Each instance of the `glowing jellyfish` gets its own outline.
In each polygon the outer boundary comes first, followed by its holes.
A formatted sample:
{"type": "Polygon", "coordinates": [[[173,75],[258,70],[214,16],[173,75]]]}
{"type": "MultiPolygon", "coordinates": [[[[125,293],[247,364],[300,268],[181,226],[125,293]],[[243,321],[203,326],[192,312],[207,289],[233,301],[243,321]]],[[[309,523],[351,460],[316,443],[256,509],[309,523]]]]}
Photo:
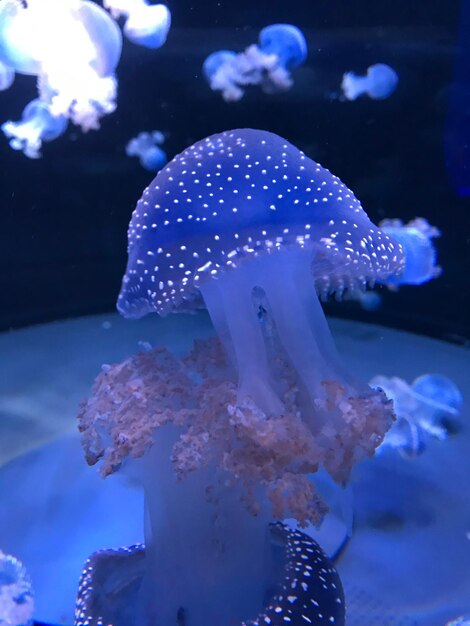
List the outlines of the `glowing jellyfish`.
{"type": "Polygon", "coordinates": [[[125,17],[124,33],[128,39],[134,43],[148,48],[155,49],[160,47],[165,43],[171,24],[171,14],[168,8],[162,4],[151,5],[145,0],[104,0],[103,5],[110,11],[114,18],[125,17]]]}
{"type": "Polygon", "coordinates": [[[28,104],[23,111],[21,120],[17,122],[9,121],[2,124],[1,128],[6,137],[10,139],[9,144],[15,150],[21,150],[27,157],[35,159],[41,156],[41,151],[42,142],[52,141],[64,133],[67,127],[67,121],[66,117],[62,115],[56,116],[51,113],[50,107],[39,99],[35,99],[28,104]]]}
{"type": "MultiPolygon", "coordinates": [[[[344,607],[338,578],[319,548],[300,533],[292,535],[281,525],[281,552],[272,552],[272,521],[293,518],[301,525],[319,522],[327,509],[309,476],[322,468],[338,483],[345,483],[354,464],[374,452],[393,419],[390,405],[382,391],[373,390],[345,368],[337,354],[318,297],[331,292],[341,295],[345,289],[363,289],[367,282],[402,270],[402,248],[371,223],[354,194],[337,178],[278,135],[258,130],[238,129],[209,137],[187,148],[160,171],[139,200],[128,229],[128,263],[117,305],[121,315],[133,319],[154,311],[162,315],[207,306],[218,337],[197,341],[183,360],[162,347],[136,355],[119,364],[104,367],[79,414],[79,427],[88,464],[100,463],[100,473],[128,472],[143,483],[146,500],[146,566],[136,613],[139,624],[172,624],[191,616],[192,626],[279,623],[344,624],[344,607]],[[290,566],[297,553],[308,566],[299,570],[290,566]]],[[[90,623],[85,604],[78,625],[90,623]]],[[[93,581],[84,584],[85,593],[93,581]]]]}
{"type": "Polygon", "coordinates": [[[402,245],[405,257],[405,267],[401,275],[390,277],[383,283],[390,287],[396,287],[402,285],[420,285],[440,276],[442,271],[436,264],[437,257],[435,248],[432,240],[440,236],[440,230],[431,225],[423,218],[417,218],[405,224],[399,219],[383,220],[380,224],[382,230],[402,245]]]}
{"type": "Polygon", "coordinates": [[[307,57],[307,46],[305,38],[302,32],[295,26],[288,24],[275,24],[264,28],[260,31],[259,38],[259,47],[262,52],[267,55],[276,55],[280,66],[286,70],[290,70],[304,63],[307,57]]]}
{"type": "Polygon", "coordinates": [[[389,399],[393,401],[397,421],[387,433],[379,450],[390,448],[396,449],[405,456],[414,456],[421,453],[425,450],[428,437],[433,437],[443,441],[451,434],[458,432],[461,428],[460,413],[463,402],[462,394],[454,382],[446,376],[435,374],[425,374],[415,379],[410,385],[405,381],[398,377],[375,376],[370,382],[371,387],[382,389],[389,399]]]}
{"type": "Polygon", "coordinates": [[[7,65],[0,61],[0,91],[6,90],[10,88],[14,81],[15,74],[14,70],[7,65]]]}
{"type": "Polygon", "coordinates": [[[99,128],[99,118],[116,110],[115,100],[117,85],[114,73],[121,55],[121,36],[119,28],[106,11],[90,0],[30,0],[24,5],[14,0],[4,0],[0,6],[0,60],[19,73],[38,76],[39,99],[49,106],[50,113],[56,117],[63,115],[85,130],[99,128]]]}
{"type": "Polygon", "coordinates": [[[304,35],[297,27],[287,24],[275,24],[262,29],[259,36],[259,45],[254,44],[248,47],[245,51],[238,54],[232,51],[223,50],[212,53],[205,61],[203,67],[203,73],[211,88],[216,91],[221,91],[223,98],[227,101],[234,101],[239,100],[243,97],[245,88],[249,85],[260,85],[265,93],[274,93],[291,89],[293,82],[290,71],[304,62],[307,55],[307,46],[304,35]]]}
{"type": "Polygon", "coordinates": [[[34,600],[31,582],[30,578],[23,565],[19,560],[12,556],[4,553],[0,550],[0,624],[7,626],[32,626],[33,622],[32,618],[34,607],[34,600]]]}
{"type": "Polygon", "coordinates": [[[134,138],[129,141],[126,147],[126,154],[129,156],[134,156],[138,157],[142,166],[146,169],[152,171],[156,171],[162,168],[167,163],[167,154],[159,147],[164,141],[164,135],[159,131],[154,131],[150,132],[141,132],[134,138]]]}
{"type": "Polygon", "coordinates": [[[385,64],[375,64],[368,68],[366,76],[360,76],[350,72],[344,74],[341,86],[345,97],[349,100],[355,100],[360,96],[365,94],[374,99],[386,99],[394,92],[398,84],[398,75],[394,69],[385,64]]]}

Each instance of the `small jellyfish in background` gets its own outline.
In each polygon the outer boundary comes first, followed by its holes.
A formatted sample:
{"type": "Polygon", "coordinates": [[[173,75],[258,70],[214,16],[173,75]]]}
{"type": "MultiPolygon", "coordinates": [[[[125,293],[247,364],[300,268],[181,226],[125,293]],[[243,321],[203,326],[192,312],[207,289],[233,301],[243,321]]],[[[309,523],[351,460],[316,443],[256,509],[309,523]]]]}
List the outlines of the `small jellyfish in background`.
{"type": "Polygon", "coordinates": [[[459,389],[452,380],[445,376],[437,374],[426,374],[416,378],[410,385],[405,381],[398,377],[375,376],[369,383],[372,387],[382,389],[393,404],[397,419],[395,423],[386,435],[383,442],[378,451],[382,451],[387,448],[397,449],[403,456],[415,456],[422,453],[426,448],[427,440],[431,437],[440,440],[444,440],[451,434],[457,433],[461,428],[460,413],[463,402],[463,398],[459,389]]]}
{"type": "Polygon", "coordinates": [[[14,70],[5,64],[0,61],[0,91],[6,90],[10,88],[14,81],[15,74],[14,70]]]}
{"type": "Polygon", "coordinates": [[[436,251],[432,240],[441,236],[439,229],[431,225],[423,218],[417,218],[405,224],[400,219],[386,219],[379,223],[381,227],[389,236],[397,241],[402,245],[405,256],[405,267],[401,275],[388,278],[382,283],[393,289],[401,285],[419,285],[441,276],[442,270],[436,263],[436,251]]]}
{"type": "Polygon", "coordinates": [[[129,141],[126,147],[126,154],[129,156],[134,156],[138,157],[142,166],[149,171],[156,171],[162,168],[166,163],[168,159],[166,153],[159,147],[164,141],[164,135],[159,131],[153,131],[149,132],[141,132],[134,138],[129,141]]]}
{"type": "Polygon", "coordinates": [[[259,35],[259,43],[249,46],[245,51],[238,54],[232,51],[222,50],[213,53],[207,57],[203,65],[203,74],[213,90],[222,92],[222,97],[227,101],[237,101],[243,97],[245,88],[249,85],[260,85],[265,93],[274,93],[288,90],[292,87],[293,81],[291,75],[291,71],[303,63],[307,55],[307,45],[303,33],[295,26],[288,24],[274,24],[262,29],[259,35]]]}
{"type": "Polygon", "coordinates": [[[6,137],[10,139],[9,145],[15,150],[21,150],[27,157],[35,159],[41,156],[40,150],[43,142],[52,141],[64,133],[67,127],[68,122],[66,117],[62,115],[56,116],[52,115],[49,106],[37,98],[28,104],[23,111],[21,120],[17,122],[9,121],[2,124],[1,128],[6,137]]]}
{"type": "Polygon", "coordinates": [[[7,626],[32,626],[33,623],[32,618],[34,607],[34,598],[30,578],[21,562],[13,556],[5,554],[0,549],[0,624],[7,626]]]}
{"type": "Polygon", "coordinates": [[[380,294],[375,291],[354,291],[345,295],[344,299],[357,302],[365,311],[376,311],[381,307],[382,303],[382,298],[380,294]]]}
{"type": "Polygon", "coordinates": [[[374,99],[386,99],[394,92],[398,84],[398,75],[394,69],[385,64],[376,64],[369,67],[365,76],[360,76],[352,72],[348,72],[344,74],[341,86],[345,98],[349,100],[355,100],[360,96],[365,94],[374,99]]]}
{"type": "Polygon", "coordinates": [[[123,30],[126,37],[134,43],[152,49],[160,48],[165,42],[171,25],[171,14],[168,8],[162,4],[158,4],[152,5],[144,0],[103,0],[103,6],[109,10],[112,16],[116,19],[122,16],[126,17],[123,30]]]}
{"type": "Polygon", "coordinates": [[[106,11],[94,3],[87,0],[28,0],[27,4],[9,0],[4,0],[0,5],[0,61],[19,73],[37,77],[39,99],[47,106],[51,115],[56,118],[64,116],[85,131],[99,128],[99,118],[114,111],[116,107],[117,80],[114,73],[120,58],[122,37],[118,26],[106,11]]]}
{"type": "Polygon", "coordinates": [[[447,622],[445,626],[470,626],[470,614],[466,615],[462,615],[448,622],[447,622]]]}

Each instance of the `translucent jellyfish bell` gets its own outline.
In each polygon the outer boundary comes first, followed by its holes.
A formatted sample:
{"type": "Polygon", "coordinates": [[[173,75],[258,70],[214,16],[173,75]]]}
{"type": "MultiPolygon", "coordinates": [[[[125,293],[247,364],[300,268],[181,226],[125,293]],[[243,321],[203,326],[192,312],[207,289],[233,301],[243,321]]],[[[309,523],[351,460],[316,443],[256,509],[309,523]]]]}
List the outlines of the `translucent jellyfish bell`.
{"type": "Polygon", "coordinates": [[[142,166],[149,171],[156,171],[162,168],[166,163],[168,159],[166,153],[159,147],[164,141],[164,135],[159,131],[141,132],[134,138],[129,141],[126,147],[126,154],[129,156],[134,156],[138,157],[142,166]]]}
{"type": "Polygon", "coordinates": [[[366,76],[360,76],[350,72],[344,74],[341,86],[345,97],[349,100],[355,100],[360,96],[365,94],[374,99],[386,99],[394,92],[398,84],[398,75],[394,69],[385,64],[376,64],[369,67],[366,76]]]}
{"type": "Polygon", "coordinates": [[[292,69],[302,64],[305,60],[307,56],[307,46],[305,38],[302,32],[296,26],[288,24],[275,24],[264,28],[260,31],[259,38],[259,47],[263,53],[268,55],[275,54],[279,60],[280,65],[286,69],[292,69]]]}
{"type": "Polygon", "coordinates": [[[113,16],[116,18],[123,16],[127,19],[124,26],[124,33],[129,40],[138,45],[153,49],[159,48],[165,43],[171,24],[171,14],[168,8],[162,4],[151,5],[144,0],[104,0],[104,6],[109,9],[113,16]]]}
{"type": "Polygon", "coordinates": [[[55,117],[51,112],[47,104],[36,98],[28,104],[23,111],[21,120],[18,122],[8,121],[2,124],[1,128],[6,137],[10,139],[10,145],[13,149],[22,151],[28,158],[38,158],[41,156],[40,151],[43,141],[52,141],[64,133],[67,127],[67,119],[62,115],[55,117]]]}
{"type": "Polygon", "coordinates": [[[14,70],[0,61],[0,91],[6,90],[10,88],[14,81],[15,74],[14,70]]]}

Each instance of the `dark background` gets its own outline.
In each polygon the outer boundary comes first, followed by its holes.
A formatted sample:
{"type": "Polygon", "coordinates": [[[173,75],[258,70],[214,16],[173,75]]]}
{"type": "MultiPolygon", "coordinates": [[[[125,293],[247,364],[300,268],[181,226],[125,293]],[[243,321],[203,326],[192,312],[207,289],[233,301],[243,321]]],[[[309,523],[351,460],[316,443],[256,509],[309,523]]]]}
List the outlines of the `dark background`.
{"type": "MultiPolygon", "coordinates": [[[[9,148],[6,139],[0,135],[0,329],[7,329],[60,318],[113,310],[126,260],[126,228],[135,203],[152,176],[136,160],[125,156],[126,142],[139,131],[160,129],[168,136],[164,147],[170,158],[194,141],[212,133],[235,127],[259,127],[281,134],[338,175],[356,193],[373,222],[396,217],[406,220],[422,215],[443,231],[437,245],[442,277],[421,287],[404,287],[397,294],[382,290],[384,302],[379,312],[365,313],[357,304],[345,302],[326,305],[329,313],[374,321],[462,343],[470,339],[470,199],[457,196],[448,173],[467,158],[448,159],[452,167],[446,167],[446,153],[459,153],[459,117],[452,108],[459,44],[460,3],[419,0],[408,2],[357,0],[203,1],[174,0],[168,3],[172,12],[172,27],[166,45],[153,52],[125,41],[119,71],[118,111],[102,119],[102,129],[85,135],[70,125],[66,135],[44,146],[42,160],[31,160],[9,148]],[[295,85],[288,93],[268,96],[255,88],[240,102],[228,104],[211,91],[201,75],[201,64],[209,53],[224,47],[239,51],[256,40],[259,29],[274,22],[292,22],[303,29],[309,45],[308,63],[294,73],[295,85]],[[369,65],[379,62],[389,63],[401,76],[396,93],[386,101],[361,100],[343,103],[336,98],[344,71],[364,72],[369,65]]],[[[19,119],[24,105],[36,95],[34,78],[18,76],[10,91],[0,93],[0,121],[19,119]]],[[[470,75],[457,75],[460,95],[466,78],[470,87],[470,75]]]]}

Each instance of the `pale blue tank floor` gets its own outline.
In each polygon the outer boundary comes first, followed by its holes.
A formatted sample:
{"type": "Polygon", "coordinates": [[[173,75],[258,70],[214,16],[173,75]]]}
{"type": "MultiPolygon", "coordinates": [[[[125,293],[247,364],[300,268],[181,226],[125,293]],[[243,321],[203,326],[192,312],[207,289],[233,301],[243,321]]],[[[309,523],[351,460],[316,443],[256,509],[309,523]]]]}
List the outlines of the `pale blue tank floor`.
{"type": "MultiPolygon", "coordinates": [[[[127,322],[115,315],[98,316],[40,326],[0,335],[1,372],[0,386],[0,548],[22,559],[33,577],[37,602],[37,618],[63,624],[73,623],[73,600],[81,565],[88,554],[95,549],[130,544],[142,539],[141,520],[141,494],[131,485],[124,485],[118,476],[103,481],[83,462],[75,422],[78,401],[87,394],[100,365],[121,360],[138,349],[138,342],[163,343],[175,352],[185,353],[194,338],[213,334],[206,314],[192,316],[173,316],[163,320],[151,315],[140,322],[127,322]]],[[[470,384],[470,352],[464,348],[380,327],[331,319],[331,327],[339,350],[348,366],[366,381],[376,374],[397,375],[409,381],[426,372],[440,373],[451,377],[464,393],[464,431],[446,441],[433,444],[420,458],[406,461],[397,455],[377,458],[362,464],[355,473],[352,490],[355,510],[354,535],[338,564],[348,603],[348,626],[444,626],[447,620],[470,610],[470,414],[468,403],[470,384]]],[[[316,538],[331,552],[345,534],[340,522],[328,525],[316,538]]]]}

